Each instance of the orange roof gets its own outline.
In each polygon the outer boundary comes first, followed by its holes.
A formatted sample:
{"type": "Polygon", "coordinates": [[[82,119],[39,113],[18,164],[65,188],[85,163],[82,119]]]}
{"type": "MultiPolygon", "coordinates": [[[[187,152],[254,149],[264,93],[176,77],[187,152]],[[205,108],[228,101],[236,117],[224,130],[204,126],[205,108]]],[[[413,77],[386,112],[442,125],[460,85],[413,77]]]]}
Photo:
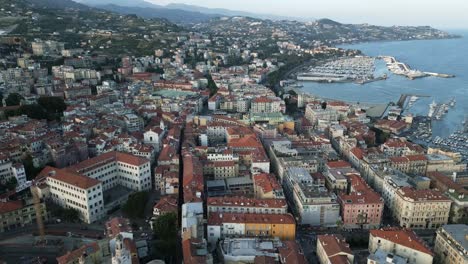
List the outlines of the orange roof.
{"type": "Polygon", "coordinates": [[[197,255],[197,245],[201,245],[202,243],[203,242],[197,239],[193,238],[192,239],[188,239],[183,241],[182,243],[183,255],[183,262],[187,264],[206,264],[206,256],[202,255],[197,255]]]}
{"type": "Polygon", "coordinates": [[[280,184],[278,182],[276,178],[273,174],[261,173],[262,174],[257,174],[253,176],[254,185],[258,186],[262,189],[264,193],[268,193],[273,191],[274,190],[281,190],[282,188],[280,184]]]}
{"type": "Polygon", "coordinates": [[[169,145],[165,145],[161,151],[161,152],[158,158],[158,161],[170,161],[175,158],[179,159],[178,158],[176,149],[173,146],[169,145]]]}
{"type": "Polygon", "coordinates": [[[426,161],[427,159],[428,158],[424,155],[406,155],[408,156],[389,157],[390,161],[394,163],[403,163],[415,161],[426,161]]]}
{"type": "Polygon", "coordinates": [[[349,254],[352,255],[352,252],[349,246],[349,245],[341,235],[337,235],[331,234],[333,235],[324,234],[326,235],[318,235],[317,238],[318,243],[320,243],[324,250],[326,254],[329,258],[338,255],[345,255],[349,254]]]}
{"type": "Polygon", "coordinates": [[[228,143],[228,147],[237,148],[258,148],[262,147],[262,144],[261,143],[256,136],[257,135],[250,135],[240,138],[231,139],[228,143]]]}
{"type": "Polygon", "coordinates": [[[332,168],[346,168],[351,167],[351,164],[345,161],[339,160],[341,161],[332,161],[327,163],[327,167],[332,168]]]}
{"type": "Polygon", "coordinates": [[[0,214],[2,214],[18,210],[22,208],[23,206],[23,202],[19,200],[17,201],[12,201],[0,202],[0,214]]]}
{"type": "Polygon", "coordinates": [[[129,220],[124,218],[119,217],[115,217],[110,220],[106,222],[105,227],[106,225],[106,231],[109,238],[113,238],[120,234],[122,232],[132,233],[132,229],[129,220]]]}
{"type": "Polygon", "coordinates": [[[105,153],[96,157],[86,160],[68,168],[79,172],[84,170],[93,169],[104,164],[116,161],[129,164],[135,166],[140,166],[150,162],[148,159],[141,157],[125,153],[113,151],[111,152],[105,153]]]}
{"type": "Polygon", "coordinates": [[[99,244],[98,246],[97,242],[93,242],[93,243],[85,245],[84,245],[78,249],[56,258],[57,262],[60,264],[65,264],[77,262],[80,257],[86,254],[87,255],[93,254],[99,251],[100,249],[99,244]]]}
{"type": "Polygon", "coordinates": [[[177,213],[178,207],[178,198],[175,196],[164,196],[166,197],[162,197],[159,202],[155,204],[154,208],[155,208],[161,211],[162,213],[175,212],[177,213]]]}
{"type": "Polygon", "coordinates": [[[364,155],[364,151],[360,148],[355,147],[355,149],[354,147],[351,151],[355,157],[361,160],[363,159],[364,155]]]}
{"type": "Polygon", "coordinates": [[[41,171],[37,177],[39,180],[42,176],[60,181],[82,189],[87,189],[96,186],[102,183],[98,180],[88,177],[72,171],[68,169],[58,169],[53,167],[47,166],[41,171]]]}
{"type": "Polygon", "coordinates": [[[439,191],[426,189],[427,190],[418,190],[411,187],[406,186],[401,188],[398,193],[402,195],[403,197],[407,197],[412,199],[415,201],[447,201],[449,202],[452,201],[440,192],[439,191]]]}
{"type": "Polygon", "coordinates": [[[375,230],[370,230],[370,236],[374,237],[378,237],[392,242],[430,255],[434,255],[431,251],[413,231],[408,229],[396,228],[392,227],[390,228],[386,228],[375,230]]]}
{"type": "Polygon", "coordinates": [[[123,242],[126,249],[130,252],[131,258],[131,264],[139,264],[139,261],[138,254],[135,242],[131,239],[129,238],[124,238],[123,242]]]}
{"type": "Polygon", "coordinates": [[[209,197],[207,200],[207,206],[212,206],[235,207],[241,206],[250,207],[274,208],[286,208],[287,206],[286,200],[282,199],[263,199],[249,198],[236,196],[232,197],[228,196],[222,197],[209,197]]]}
{"type": "Polygon", "coordinates": [[[232,213],[219,213],[210,213],[208,217],[208,225],[220,225],[224,223],[260,223],[281,224],[295,224],[294,217],[290,214],[254,214],[232,213]]]}
{"type": "Polygon", "coordinates": [[[373,204],[378,203],[383,205],[384,202],[379,194],[369,187],[362,177],[356,174],[346,175],[351,182],[352,190],[350,194],[340,194],[339,197],[343,204],[373,204]]]}
{"type": "Polygon", "coordinates": [[[306,263],[308,263],[300,246],[297,242],[293,241],[283,241],[283,246],[278,249],[280,257],[280,258],[285,261],[282,263],[308,264],[306,263]]]}

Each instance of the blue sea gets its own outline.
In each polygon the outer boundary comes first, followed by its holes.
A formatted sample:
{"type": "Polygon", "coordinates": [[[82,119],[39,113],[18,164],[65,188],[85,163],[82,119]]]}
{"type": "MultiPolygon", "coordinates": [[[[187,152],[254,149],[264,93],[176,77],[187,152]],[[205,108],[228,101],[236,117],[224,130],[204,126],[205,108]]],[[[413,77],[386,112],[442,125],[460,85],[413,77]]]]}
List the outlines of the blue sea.
{"type": "Polygon", "coordinates": [[[420,115],[427,115],[430,103],[434,100],[438,103],[447,103],[454,97],[457,101],[456,107],[450,109],[448,114],[442,120],[433,122],[433,136],[447,136],[455,130],[460,128],[461,124],[468,112],[468,31],[452,32],[464,36],[458,39],[379,42],[365,43],[341,46],[342,48],[357,49],[370,56],[388,55],[396,57],[399,61],[409,64],[411,68],[423,71],[452,74],[457,77],[448,79],[433,77],[428,77],[414,80],[410,80],[402,76],[394,75],[388,72],[383,61],[378,61],[376,68],[376,77],[386,73],[390,76],[387,80],[374,82],[362,85],[351,83],[325,83],[303,82],[303,91],[325,98],[331,98],[340,100],[369,103],[385,103],[398,101],[401,94],[414,94],[431,96],[427,98],[420,98],[408,112],[420,115]]]}

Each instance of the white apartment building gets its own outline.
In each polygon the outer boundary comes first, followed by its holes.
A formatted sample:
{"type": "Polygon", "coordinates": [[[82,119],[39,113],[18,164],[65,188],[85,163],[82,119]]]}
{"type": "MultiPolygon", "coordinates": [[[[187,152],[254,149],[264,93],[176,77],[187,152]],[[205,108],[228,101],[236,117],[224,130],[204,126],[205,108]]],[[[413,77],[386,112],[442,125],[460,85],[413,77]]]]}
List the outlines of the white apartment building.
{"type": "Polygon", "coordinates": [[[378,250],[407,259],[409,264],[432,264],[433,260],[433,254],[429,248],[424,243],[412,230],[395,228],[391,227],[377,230],[371,230],[369,237],[369,251],[372,255],[378,250]]]}
{"type": "Polygon", "coordinates": [[[438,229],[434,249],[438,263],[445,264],[464,264],[468,263],[468,225],[464,224],[456,224],[452,225],[445,225],[438,229]]]}
{"type": "Polygon", "coordinates": [[[207,127],[207,133],[208,139],[210,143],[217,142],[224,142],[226,139],[226,135],[227,127],[226,125],[216,124],[209,124],[207,127]]]}
{"type": "Polygon", "coordinates": [[[0,153],[0,182],[4,183],[14,178],[17,180],[17,185],[20,186],[27,182],[24,166],[23,165],[19,163],[15,163],[9,159],[6,155],[0,153]]]}
{"type": "Polygon", "coordinates": [[[437,228],[448,223],[449,215],[452,201],[441,193],[433,190],[417,190],[410,187],[402,187],[397,192],[395,196],[394,206],[392,210],[394,218],[399,222],[400,226],[414,229],[437,228]]]}
{"type": "Polygon", "coordinates": [[[125,153],[117,152],[108,152],[94,158],[82,162],[68,168],[81,174],[100,181],[103,185],[103,189],[107,190],[118,185],[123,186],[135,191],[150,190],[152,186],[151,177],[151,169],[150,162],[147,158],[140,157],[125,153]]]}
{"type": "Polygon", "coordinates": [[[333,109],[315,109],[314,106],[310,104],[306,106],[305,117],[314,125],[316,125],[320,123],[320,122],[324,123],[330,123],[330,124],[337,121],[339,116],[337,111],[333,109]]]}
{"type": "Polygon", "coordinates": [[[91,223],[105,216],[103,192],[119,185],[130,189],[134,191],[142,191],[151,189],[150,161],[141,157],[134,156],[130,154],[115,152],[109,152],[64,169],[58,169],[51,167],[46,167],[40,174],[39,179],[45,178],[45,182],[48,188],[40,193],[44,196],[51,197],[53,201],[63,207],[77,209],[80,213],[80,218],[87,223],[91,223]]]}
{"type": "Polygon", "coordinates": [[[251,103],[251,107],[250,112],[253,113],[274,113],[281,112],[282,110],[282,100],[278,98],[274,97],[260,97],[253,99],[251,103]]]}
{"type": "Polygon", "coordinates": [[[285,195],[291,202],[291,208],[296,218],[298,218],[298,224],[306,224],[316,226],[336,226],[336,222],[340,219],[340,207],[337,201],[337,197],[333,193],[329,193],[327,189],[321,184],[315,183],[308,171],[303,168],[292,167],[287,169],[283,179],[283,186],[285,195]]]}
{"type": "Polygon", "coordinates": [[[134,114],[128,114],[124,115],[124,117],[125,122],[127,131],[132,132],[140,131],[142,130],[144,126],[144,122],[142,118],[134,114]]]}
{"type": "Polygon", "coordinates": [[[213,212],[228,213],[242,213],[265,214],[287,214],[287,204],[285,199],[261,199],[241,197],[229,197],[211,197],[207,198],[207,208],[209,213],[213,212]]]}
{"type": "Polygon", "coordinates": [[[102,183],[98,180],[75,173],[72,172],[65,169],[58,169],[50,167],[46,167],[40,174],[46,174],[45,182],[48,186],[48,196],[57,204],[65,208],[71,208],[77,210],[80,214],[81,220],[87,223],[91,223],[97,221],[105,215],[104,207],[102,183]]]}

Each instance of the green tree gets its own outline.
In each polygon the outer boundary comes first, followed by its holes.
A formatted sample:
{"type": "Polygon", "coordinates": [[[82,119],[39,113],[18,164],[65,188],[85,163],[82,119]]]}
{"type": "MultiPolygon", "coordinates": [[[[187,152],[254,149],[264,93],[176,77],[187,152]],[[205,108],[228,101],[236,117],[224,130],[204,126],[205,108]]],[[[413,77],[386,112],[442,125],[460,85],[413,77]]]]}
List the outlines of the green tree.
{"type": "Polygon", "coordinates": [[[43,96],[38,99],[37,103],[49,113],[55,113],[53,114],[63,113],[64,110],[66,110],[66,103],[65,103],[63,98],[59,97],[47,96],[43,96]]]}
{"type": "Polygon", "coordinates": [[[17,179],[14,177],[11,178],[3,184],[0,183],[0,193],[2,193],[6,191],[14,190],[16,188],[17,184],[17,179]]]}
{"type": "Polygon", "coordinates": [[[149,195],[148,192],[138,192],[129,196],[127,202],[123,205],[122,209],[123,211],[128,217],[133,219],[138,218],[144,218],[144,214],[145,208],[147,201],[149,195]]]}
{"type": "Polygon", "coordinates": [[[21,106],[17,113],[20,115],[27,115],[29,118],[41,120],[43,119],[47,119],[48,118],[48,114],[47,113],[40,105],[36,104],[32,104],[30,105],[25,105],[21,106]]]}
{"type": "Polygon", "coordinates": [[[20,94],[16,93],[12,93],[8,95],[9,96],[5,99],[6,105],[7,106],[13,106],[20,105],[21,101],[22,100],[24,99],[20,94]]]}
{"type": "Polygon", "coordinates": [[[33,159],[31,155],[28,155],[23,161],[23,166],[24,164],[27,180],[31,180],[35,178],[36,176],[43,168],[37,168],[34,166],[33,159]]]}
{"type": "Polygon", "coordinates": [[[177,254],[176,250],[178,233],[177,217],[176,213],[169,213],[159,217],[155,220],[153,224],[154,230],[154,234],[159,241],[155,244],[155,250],[157,253],[158,257],[162,258],[168,263],[173,263],[173,257],[177,254]]]}
{"type": "Polygon", "coordinates": [[[217,93],[218,89],[217,85],[216,84],[212,78],[211,75],[208,75],[207,80],[208,78],[208,84],[207,88],[209,89],[210,93],[210,97],[217,93]]]}
{"type": "Polygon", "coordinates": [[[68,209],[63,209],[62,213],[62,217],[64,221],[69,222],[75,222],[79,221],[80,217],[80,216],[79,212],[75,209],[71,208],[66,208],[68,209]]]}
{"type": "Polygon", "coordinates": [[[0,90],[0,107],[3,107],[3,97],[4,99],[3,94],[0,90]]]}

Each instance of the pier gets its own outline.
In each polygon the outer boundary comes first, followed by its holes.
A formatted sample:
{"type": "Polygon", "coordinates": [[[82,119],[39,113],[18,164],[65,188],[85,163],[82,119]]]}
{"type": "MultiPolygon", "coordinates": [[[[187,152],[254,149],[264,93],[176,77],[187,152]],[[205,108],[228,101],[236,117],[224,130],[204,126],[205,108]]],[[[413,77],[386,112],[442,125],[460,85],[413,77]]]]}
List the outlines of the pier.
{"type": "Polygon", "coordinates": [[[449,74],[436,73],[430,72],[425,72],[418,70],[411,69],[411,67],[407,64],[398,61],[395,57],[389,56],[378,56],[377,58],[385,61],[387,65],[388,70],[397,75],[401,75],[406,77],[411,80],[413,80],[419,78],[428,77],[428,76],[444,78],[452,78],[456,76],[449,74]]]}
{"type": "Polygon", "coordinates": [[[414,96],[419,97],[424,97],[428,98],[431,97],[427,95],[411,94],[402,94],[400,97],[400,98],[397,103],[398,106],[402,109],[406,108],[405,107],[406,102],[408,97],[414,96]]]}

